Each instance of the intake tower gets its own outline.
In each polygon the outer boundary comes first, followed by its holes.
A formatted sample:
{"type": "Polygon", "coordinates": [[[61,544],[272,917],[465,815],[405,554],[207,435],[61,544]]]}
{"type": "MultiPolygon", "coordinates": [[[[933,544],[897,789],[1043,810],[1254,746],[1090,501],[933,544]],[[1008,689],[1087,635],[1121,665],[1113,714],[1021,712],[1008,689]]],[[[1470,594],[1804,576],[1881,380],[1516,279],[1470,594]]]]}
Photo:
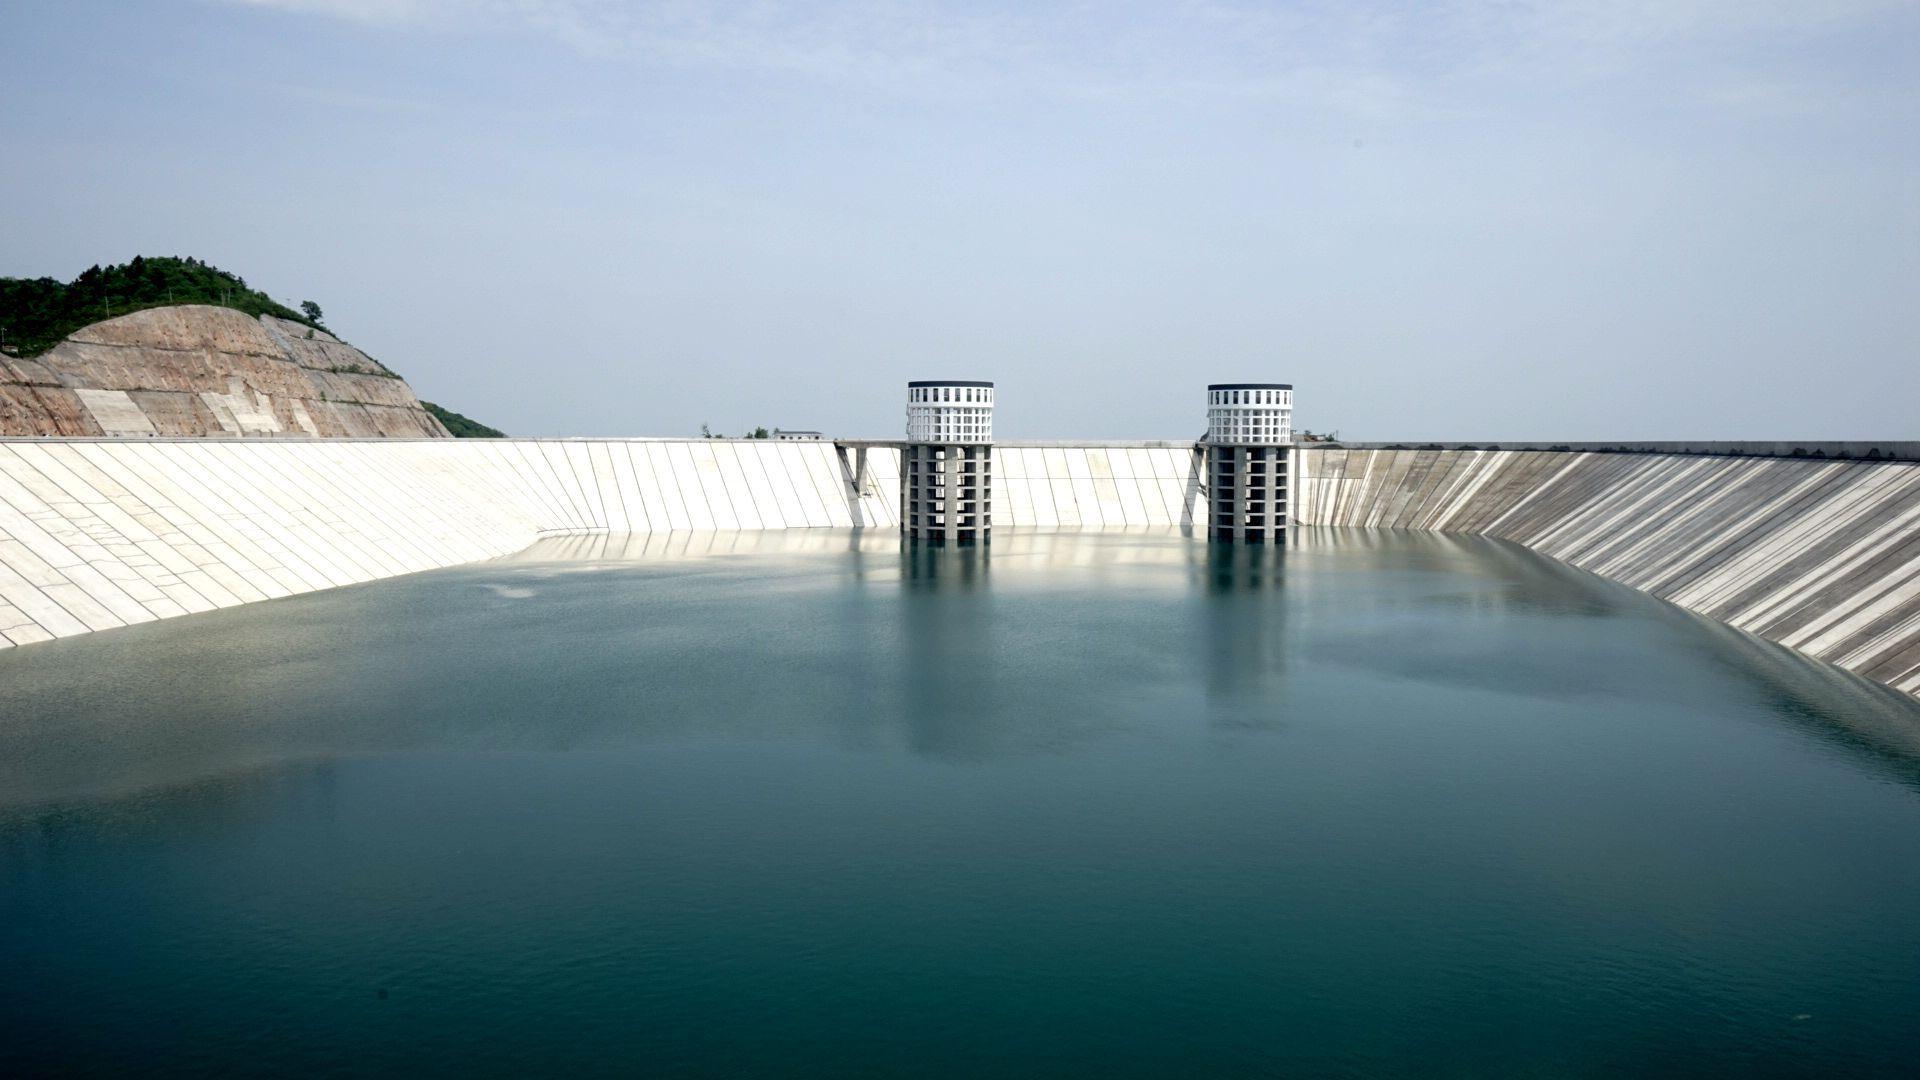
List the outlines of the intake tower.
{"type": "Polygon", "coordinates": [[[1292,384],[1268,383],[1227,383],[1208,386],[1207,480],[1209,496],[1209,534],[1218,539],[1233,541],[1282,540],[1288,521],[1288,473],[1292,400],[1292,384]]]}
{"type": "Polygon", "coordinates": [[[902,457],[902,532],[911,539],[941,542],[972,543],[989,539],[991,507],[991,454],[994,383],[984,381],[933,380],[909,382],[907,440],[902,457]]]}

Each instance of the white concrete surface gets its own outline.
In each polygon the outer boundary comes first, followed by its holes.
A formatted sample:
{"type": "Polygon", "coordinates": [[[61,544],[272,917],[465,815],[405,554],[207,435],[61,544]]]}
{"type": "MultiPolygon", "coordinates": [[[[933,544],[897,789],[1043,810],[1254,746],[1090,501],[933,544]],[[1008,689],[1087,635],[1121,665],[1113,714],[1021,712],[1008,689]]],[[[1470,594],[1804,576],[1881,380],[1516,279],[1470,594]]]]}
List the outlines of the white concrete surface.
{"type": "MultiPolygon", "coordinates": [[[[0,647],[38,641],[503,556],[546,536],[603,533],[663,533],[898,525],[899,450],[869,447],[859,477],[857,451],[827,442],[756,440],[281,440],[0,439],[0,647]]],[[[1096,528],[1183,524],[1193,517],[1194,453],[1187,447],[1006,446],[995,449],[995,527],[1096,528]]]]}
{"type": "Polygon", "coordinates": [[[1920,463],[1543,451],[1326,449],[1295,450],[1294,509],[1296,523],[1477,533],[1506,539],[1903,691],[1920,697],[1920,463]]]}
{"type": "MultiPolygon", "coordinates": [[[[899,448],[764,440],[298,440],[0,439],[0,646],[17,645],[509,555],[544,537],[898,526],[899,448]]],[[[1912,694],[1920,694],[1920,464],[1551,452],[1295,450],[1294,501],[1299,522],[1482,533],[1511,540],[1912,694]]],[[[1088,529],[1187,526],[1204,519],[1200,463],[1192,444],[1091,445],[1047,442],[994,445],[993,528],[1088,529]]]]}

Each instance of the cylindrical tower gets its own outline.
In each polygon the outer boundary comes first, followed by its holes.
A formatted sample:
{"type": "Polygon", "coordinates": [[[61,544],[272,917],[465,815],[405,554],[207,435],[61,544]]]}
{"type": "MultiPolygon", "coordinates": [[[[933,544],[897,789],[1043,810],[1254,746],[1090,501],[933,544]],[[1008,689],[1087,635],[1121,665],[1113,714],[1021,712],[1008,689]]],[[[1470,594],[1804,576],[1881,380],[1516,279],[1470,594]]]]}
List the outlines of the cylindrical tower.
{"type": "Polygon", "coordinates": [[[907,438],[902,460],[901,523],[903,533],[912,539],[966,543],[988,540],[991,509],[991,454],[994,384],[986,381],[931,380],[909,382],[907,438]]]}
{"type": "Polygon", "coordinates": [[[1291,433],[1292,385],[1271,383],[1227,383],[1208,385],[1208,430],[1206,445],[1210,535],[1223,540],[1282,540],[1288,520],[1288,474],[1291,433]]]}

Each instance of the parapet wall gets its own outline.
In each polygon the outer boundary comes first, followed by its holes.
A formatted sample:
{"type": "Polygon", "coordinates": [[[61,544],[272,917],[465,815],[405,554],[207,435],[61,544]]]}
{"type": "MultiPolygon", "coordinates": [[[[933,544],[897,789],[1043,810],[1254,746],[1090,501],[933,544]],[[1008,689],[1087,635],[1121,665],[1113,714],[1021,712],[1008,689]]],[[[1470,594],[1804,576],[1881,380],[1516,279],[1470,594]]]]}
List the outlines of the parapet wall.
{"type": "MultiPolygon", "coordinates": [[[[498,557],[520,550],[541,536],[609,532],[652,533],[898,525],[899,451],[892,447],[756,440],[312,440],[0,439],[0,646],[26,643],[498,557]]],[[[1190,522],[1200,479],[1190,445],[1020,446],[995,449],[995,526],[1086,527],[1178,525],[1190,522]]]]}
{"type": "Polygon", "coordinates": [[[1476,533],[1508,540],[1906,692],[1920,696],[1920,463],[1554,451],[1301,449],[1295,450],[1294,518],[1297,523],[1476,533]]]}
{"type": "Polygon", "coordinates": [[[1539,450],[1618,453],[1647,453],[1692,455],[1780,457],[1870,461],[1899,460],[1920,461],[1920,441],[1887,440],[1869,441],[1675,441],[1631,442],[1627,441],[1552,443],[1507,440],[1499,443],[1423,443],[1416,444],[1339,441],[1331,443],[1326,448],[1376,450],[1539,450]]]}

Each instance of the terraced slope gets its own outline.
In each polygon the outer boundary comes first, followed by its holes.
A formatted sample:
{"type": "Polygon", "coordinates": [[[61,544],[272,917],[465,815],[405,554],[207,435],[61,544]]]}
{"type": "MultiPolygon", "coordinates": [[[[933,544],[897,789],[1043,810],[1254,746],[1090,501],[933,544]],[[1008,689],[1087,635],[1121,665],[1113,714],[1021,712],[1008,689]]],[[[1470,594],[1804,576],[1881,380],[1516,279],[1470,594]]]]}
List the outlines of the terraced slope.
{"type": "Polygon", "coordinates": [[[269,315],[253,316],[211,304],[149,308],[82,328],[42,355],[31,358],[0,355],[0,435],[334,437],[449,438],[448,430],[423,407],[409,386],[378,362],[322,330],[269,315]]]}

